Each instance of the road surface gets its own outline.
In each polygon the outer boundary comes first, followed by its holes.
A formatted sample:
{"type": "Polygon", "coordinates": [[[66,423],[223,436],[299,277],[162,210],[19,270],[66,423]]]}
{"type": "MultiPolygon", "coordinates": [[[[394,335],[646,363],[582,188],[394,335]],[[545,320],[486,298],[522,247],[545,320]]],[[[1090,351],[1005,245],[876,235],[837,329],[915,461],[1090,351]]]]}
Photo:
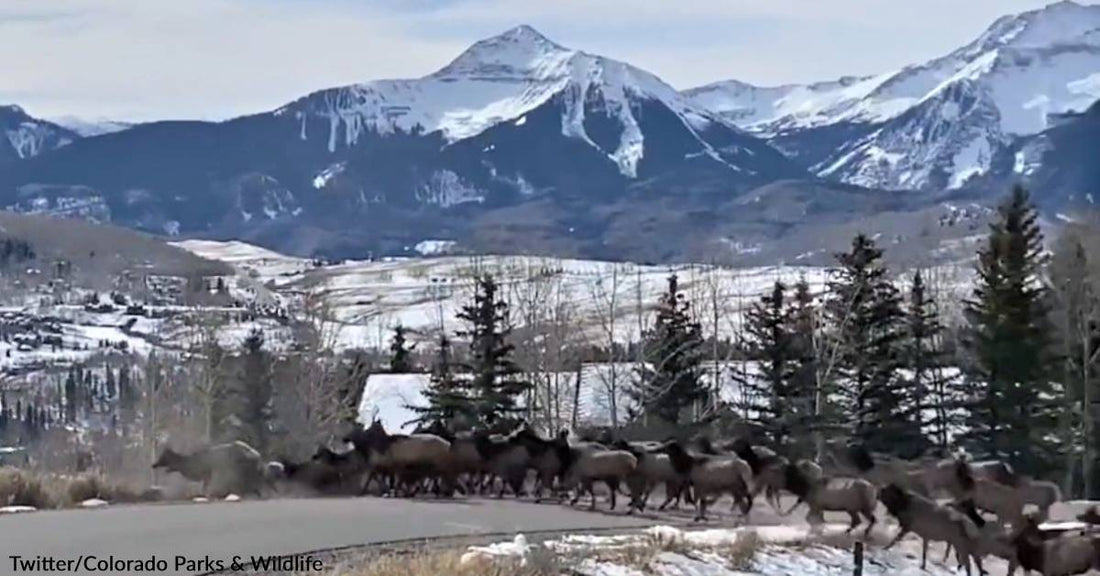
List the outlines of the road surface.
{"type": "Polygon", "coordinates": [[[277,555],[404,539],[490,533],[505,533],[592,528],[627,528],[652,524],[652,520],[583,511],[555,505],[540,505],[515,501],[477,500],[437,501],[369,498],[307,498],[258,501],[145,505],[0,515],[0,574],[47,573],[48,566],[33,570],[20,569],[11,556],[18,555],[25,561],[39,557],[85,563],[80,557],[95,556],[91,572],[84,566],[52,572],[71,574],[116,574],[139,573],[137,569],[94,572],[96,564],[112,556],[120,560],[162,560],[168,563],[168,570],[153,573],[190,574],[208,571],[209,566],[176,566],[177,557],[199,562],[205,558],[229,562],[234,556],[277,555]]]}

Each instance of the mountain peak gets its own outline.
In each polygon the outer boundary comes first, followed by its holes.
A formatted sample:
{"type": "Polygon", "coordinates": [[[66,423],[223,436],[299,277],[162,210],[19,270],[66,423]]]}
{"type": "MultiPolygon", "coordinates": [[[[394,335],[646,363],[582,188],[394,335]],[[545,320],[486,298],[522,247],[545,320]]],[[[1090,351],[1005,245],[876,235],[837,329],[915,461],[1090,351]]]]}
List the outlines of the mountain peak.
{"type": "Polygon", "coordinates": [[[448,77],[460,76],[493,79],[517,79],[530,77],[533,71],[547,64],[547,60],[556,60],[559,56],[573,52],[552,41],[529,25],[519,25],[495,36],[478,41],[434,75],[448,77]]]}
{"type": "Polygon", "coordinates": [[[1070,44],[1089,44],[1100,45],[1100,5],[1079,3],[1072,0],[1063,0],[1038,9],[1003,17],[994,22],[975,43],[967,47],[966,51],[971,53],[985,51],[1004,46],[1018,48],[1045,47],[1070,44]]]}
{"type": "Polygon", "coordinates": [[[530,25],[523,24],[514,27],[494,37],[486,40],[500,39],[504,39],[516,42],[529,42],[559,46],[530,25]]]}

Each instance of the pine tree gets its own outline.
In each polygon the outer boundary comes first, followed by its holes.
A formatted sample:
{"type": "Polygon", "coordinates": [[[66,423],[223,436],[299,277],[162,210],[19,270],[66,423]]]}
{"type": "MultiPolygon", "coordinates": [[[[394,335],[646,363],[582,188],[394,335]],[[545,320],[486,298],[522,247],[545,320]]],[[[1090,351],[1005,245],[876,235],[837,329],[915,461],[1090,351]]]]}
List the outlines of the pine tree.
{"type": "Polygon", "coordinates": [[[403,325],[399,324],[393,329],[393,335],[390,346],[390,373],[401,374],[406,373],[410,373],[415,371],[411,357],[411,349],[408,345],[406,336],[407,330],[403,325]]]}
{"type": "Polygon", "coordinates": [[[919,427],[917,411],[911,403],[914,396],[899,376],[901,325],[901,298],[888,276],[888,272],[882,261],[882,251],[866,235],[860,234],[853,239],[851,252],[837,254],[839,266],[831,272],[828,284],[829,298],[824,307],[832,330],[836,331],[838,349],[834,368],[837,390],[844,399],[845,412],[854,438],[874,450],[895,453],[923,450],[924,439],[919,427]]]}
{"type": "Polygon", "coordinates": [[[114,373],[110,366],[106,366],[105,387],[105,396],[107,400],[113,400],[117,398],[117,385],[114,373]]]}
{"type": "Polygon", "coordinates": [[[418,415],[413,422],[426,425],[441,423],[453,430],[467,429],[476,420],[476,416],[467,381],[457,377],[453,372],[453,363],[451,355],[451,344],[446,335],[441,335],[436,356],[432,369],[430,384],[424,392],[427,406],[406,406],[418,415]]]}
{"type": "Polygon", "coordinates": [[[959,424],[955,411],[959,404],[957,379],[947,373],[948,363],[944,346],[944,330],[935,300],[928,294],[922,273],[918,270],[913,276],[905,312],[905,337],[903,343],[903,362],[909,373],[911,391],[916,394],[913,403],[922,414],[927,413],[928,419],[921,418],[922,424],[930,431],[934,444],[941,449],[947,449],[949,444],[949,430],[959,424]]]}
{"type": "Polygon", "coordinates": [[[77,417],[77,408],[78,398],[75,368],[71,367],[65,382],[65,390],[64,394],[65,398],[65,422],[70,424],[75,422],[77,417]]]}
{"type": "Polygon", "coordinates": [[[1057,448],[1051,441],[1057,430],[1058,391],[1050,384],[1051,351],[1045,290],[1040,281],[1040,273],[1044,262],[1042,236],[1035,211],[1024,188],[1016,187],[1009,198],[998,208],[998,220],[992,224],[986,246],[979,251],[976,285],[972,297],[964,303],[968,324],[964,342],[967,353],[968,427],[964,440],[969,450],[977,454],[1005,459],[1022,471],[1033,474],[1048,472],[1057,459],[1057,448]]]}
{"type": "Polygon", "coordinates": [[[215,432],[225,440],[242,440],[262,453],[266,453],[271,435],[273,360],[264,349],[264,337],[260,331],[254,330],[243,342],[238,374],[228,382],[224,398],[219,399],[224,405],[218,408],[218,413],[226,415],[215,432]]]}
{"type": "Polygon", "coordinates": [[[513,345],[507,341],[511,331],[508,305],[498,295],[499,288],[492,276],[486,275],[476,279],[474,300],[462,308],[457,317],[466,323],[466,329],[457,334],[469,340],[471,362],[464,367],[472,378],[468,385],[473,402],[477,421],[482,426],[491,428],[508,424],[515,421],[523,412],[523,408],[518,407],[517,399],[530,390],[531,384],[521,377],[522,372],[512,359],[513,345]]]}
{"type": "Polygon", "coordinates": [[[710,393],[702,379],[703,338],[700,324],[692,320],[690,304],[680,290],[677,275],[671,275],[668,280],[668,290],[660,297],[654,326],[643,335],[643,348],[647,366],[643,369],[638,387],[631,392],[646,413],[672,424],[678,423],[687,408],[705,403],[710,393]]]}
{"type": "Polygon", "coordinates": [[[786,287],[782,282],[776,281],[771,292],[760,297],[747,312],[745,322],[746,341],[745,352],[747,359],[759,366],[742,385],[747,404],[743,410],[757,426],[762,430],[779,446],[786,446],[795,428],[797,400],[792,397],[792,386],[795,374],[795,354],[792,315],[793,311],[786,302],[786,287]]]}
{"type": "Polygon", "coordinates": [[[119,369],[118,376],[118,405],[124,425],[132,421],[134,414],[134,410],[137,403],[138,395],[131,382],[131,367],[128,365],[124,365],[119,369]]]}

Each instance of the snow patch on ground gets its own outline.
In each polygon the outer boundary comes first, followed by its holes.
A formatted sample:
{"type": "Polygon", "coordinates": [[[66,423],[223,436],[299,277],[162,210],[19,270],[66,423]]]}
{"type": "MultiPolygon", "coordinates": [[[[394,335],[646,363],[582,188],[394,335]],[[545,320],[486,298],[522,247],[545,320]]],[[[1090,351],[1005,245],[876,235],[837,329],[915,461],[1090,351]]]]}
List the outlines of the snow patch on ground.
{"type": "Polygon", "coordinates": [[[491,544],[487,546],[472,546],[460,559],[460,564],[467,564],[473,562],[511,558],[520,560],[520,565],[526,565],[527,556],[532,548],[523,534],[519,534],[510,542],[506,542],[491,544]]]}
{"type": "Polygon", "coordinates": [[[0,508],[0,514],[15,514],[22,513],[33,512],[37,511],[37,508],[29,506],[4,506],[0,508]]]}
{"type": "MultiPolygon", "coordinates": [[[[853,570],[853,552],[849,549],[826,544],[806,527],[778,526],[692,531],[666,526],[658,526],[636,533],[609,536],[599,535],[570,535],[541,543],[542,547],[567,563],[573,562],[572,573],[588,576],[636,576],[644,574],[656,576],[816,576],[850,574],[853,570]]],[[[908,539],[900,547],[887,551],[869,543],[865,552],[864,574],[868,576],[947,576],[955,573],[954,569],[939,564],[934,553],[926,571],[919,569],[919,557],[914,552],[915,539],[908,539]]],[[[533,549],[521,534],[512,541],[469,548],[462,561],[519,561],[523,564],[533,549]]],[[[840,525],[826,528],[829,533],[841,533],[840,525]]]]}
{"type": "Polygon", "coordinates": [[[80,505],[83,508],[98,508],[107,506],[110,504],[105,500],[97,498],[93,498],[82,501],[80,505]]]}

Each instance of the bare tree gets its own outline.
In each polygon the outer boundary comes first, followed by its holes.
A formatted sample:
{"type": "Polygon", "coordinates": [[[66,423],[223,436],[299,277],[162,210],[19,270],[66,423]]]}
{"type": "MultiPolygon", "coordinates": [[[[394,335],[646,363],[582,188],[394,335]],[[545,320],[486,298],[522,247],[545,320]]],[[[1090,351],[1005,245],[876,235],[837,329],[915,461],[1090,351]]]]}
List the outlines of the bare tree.
{"type": "Polygon", "coordinates": [[[200,406],[203,422],[203,437],[206,442],[213,440],[217,416],[217,404],[224,394],[224,384],[228,354],[219,341],[219,336],[226,323],[221,315],[214,313],[207,314],[194,314],[189,317],[190,333],[187,352],[195,367],[192,374],[194,391],[200,406]]]}
{"type": "Polygon", "coordinates": [[[600,274],[589,282],[588,286],[605,349],[608,355],[609,365],[607,370],[597,370],[597,378],[603,386],[607,401],[611,425],[614,429],[619,427],[619,401],[620,391],[618,370],[619,366],[617,331],[621,300],[620,295],[620,264],[614,263],[609,266],[611,272],[607,276],[600,274]]]}
{"type": "Polygon", "coordinates": [[[295,350],[283,360],[283,377],[278,379],[279,384],[276,393],[276,412],[292,449],[307,450],[317,443],[331,443],[341,431],[341,427],[355,420],[357,407],[353,401],[361,392],[366,375],[365,367],[356,365],[356,359],[341,356],[339,348],[343,325],[336,320],[328,303],[320,297],[312,296],[306,298],[294,324],[295,350]]]}

